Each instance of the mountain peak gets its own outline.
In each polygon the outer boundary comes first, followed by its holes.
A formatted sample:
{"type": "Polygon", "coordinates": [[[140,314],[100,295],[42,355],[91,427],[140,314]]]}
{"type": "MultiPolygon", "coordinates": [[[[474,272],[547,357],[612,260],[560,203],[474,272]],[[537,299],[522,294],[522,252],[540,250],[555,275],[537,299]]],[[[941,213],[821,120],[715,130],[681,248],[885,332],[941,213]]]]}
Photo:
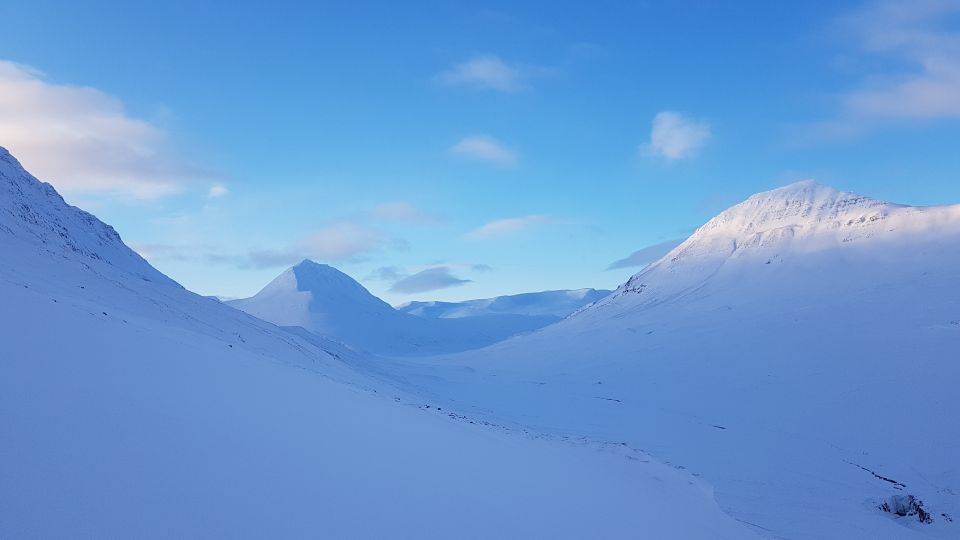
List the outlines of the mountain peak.
{"type": "Polygon", "coordinates": [[[249,300],[260,297],[279,297],[283,296],[292,298],[305,293],[313,305],[330,307],[345,304],[364,305],[373,310],[393,310],[390,306],[372,294],[352,277],[330,265],[316,262],[309,259],[305,259],[284,271],[249,300]]]}
{"type": "Polygon", "coordinates": [[[812,180],[805,180],[772,190],[756,194],[714,217],[696,232],[694,236],[714,236],[719,234],[737,237],[783,228],[807,229],[830,224],[837,226],[882,218],[884,213],[899,206],[849,192],[844,192],[812,180]]]}
{"type": "Polygon", "coordinates": [[[0,147],[0,234],[8,234],[21,246],[37,252],[60,257],[76,258],[86,264],[106,264],[135,274],[145,279],[173,283],[125,245],[115,230],[89,213],[67,204],[51,184],[40,181],[28,172],[6,148],[0,147]]]}
{"type": "Polygon", "coordinates": [[[718,214],[662,259],[630,278],[620,290],[634,290],[661,266],[671,272],[683,273],[689,281],[696,282],[731,258],[742,258],[754,254],[765,261],[784,257],[796,242],[802,242],[809,249],[827,248],[877,234],[881,224],[904,207],[848,192],[844,192],[812,180],[805,180],[764,192],[758,193],[718,214]]]}
{"type": "Polygon", "coordinates": [[[334,268],[329,265],[323,263],[319,263],[307,258],[305,258],[291,268],[334,268]]]}
{"type": "Polygon", "coordinates": [[[331,286],[365,289],[351,277],[343,272],[329,265],[315,262],[308,259],[304,260],[287,270],[292,273],[297,281],[298,289],[314,291],[318,289],[325,289],[331,286]]]}

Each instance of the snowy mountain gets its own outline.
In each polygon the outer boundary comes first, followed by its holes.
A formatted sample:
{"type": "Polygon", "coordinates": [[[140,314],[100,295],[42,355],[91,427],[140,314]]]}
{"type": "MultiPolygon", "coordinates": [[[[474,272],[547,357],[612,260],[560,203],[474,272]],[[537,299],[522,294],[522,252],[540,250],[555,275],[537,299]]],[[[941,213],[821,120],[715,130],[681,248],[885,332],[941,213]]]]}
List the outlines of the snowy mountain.
{"type": "Polygon", "coordinates": [[[960,206],[918,207],[890,204],[807,181],[753,196],[712,219],[669,254],[631,278],[612,295],[547,328],[480,350],[439,358],[420,367],[420,377],[411,376],[409,366],[385,365],[383,371],[400,373],[397,384],[469,413],[527,426],[543,432],[585,436],[641,448],[712,483],[722,509],[768,538],[955,538],[960,536],[960,465],[956,459],[960,436],[953,419],[960,408],[960,287],[960,206]]]}
{"type": "Polygon", "coordinates": [[[610,294],[613,291],[584,288],[586,289],[546,291],[494,297],[495,298],[469,300],[460,302],[442,302],[438,301],[420,302],[415,301],[400,306],[398,310],[418,316],[436,318],[458,318],[476,316],[506,314],[534,316],[549,316],[559,320],[573,312],[610,294]]]}
{"type": "Polygon", "coordinates": [[[374,360],[310,333],[306,339],[180,287],[127,248],[111,228],[85,212],[66,205],[51,187],[28,175],[5,149],[0,153],[0,398],[0,538],[231,538],[536,537],[615,537],[641,530],[662,538],[739,538],[750,531],[719,510],[706,483],[625,447],[526,435],[438,408],[422,398],[392,389],[363,372],[374,360]]]}
{"type": "Polygon", "coordinates": [[[302,327],[318,335],[338,340],[355,348],[390,356],[424,355],[455,352],[486,346],[516,334],[540,328],[558,320],[550,315],[527,316],[508,314],[489,315],[456,319],[435,319],[418,317],[395,309],[372,294],[356,281],[333,267],[306,260],[282,273],[253,297],[225,302],[231,306],[281,326],[302,327]]]}

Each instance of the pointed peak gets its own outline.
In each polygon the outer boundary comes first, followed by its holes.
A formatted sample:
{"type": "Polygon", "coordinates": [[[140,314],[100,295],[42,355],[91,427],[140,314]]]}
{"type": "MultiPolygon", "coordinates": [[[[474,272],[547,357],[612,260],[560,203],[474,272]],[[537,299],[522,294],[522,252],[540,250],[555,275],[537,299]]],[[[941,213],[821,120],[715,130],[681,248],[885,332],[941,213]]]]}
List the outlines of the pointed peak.
{"type": "Polygon", "coordinates": [[[306,258],[301,261],[295,265],[290,268],[293,269],[300,269],[304,270],[309,269],[325,269],[336,270],[336,269],[327,264],[319,263],[314,261],[306,258]]]}
{"type": "Polygon", "coordinates": [[[351,282],[356,281],[345,273],[334,267],[327,264],[319,263],[309,259],[305,259],[289,269],[288,272],[293,273],[298,281],[302,283],[305,282],[313,283],[334,281],[351,282]]]}
{"type": "Polygon", "coordinates": [[[16,158],[4,147],[0,145],[0,160],[9,164],[13,166],[20,171],[24,171],[22,166],[16,158]]]}

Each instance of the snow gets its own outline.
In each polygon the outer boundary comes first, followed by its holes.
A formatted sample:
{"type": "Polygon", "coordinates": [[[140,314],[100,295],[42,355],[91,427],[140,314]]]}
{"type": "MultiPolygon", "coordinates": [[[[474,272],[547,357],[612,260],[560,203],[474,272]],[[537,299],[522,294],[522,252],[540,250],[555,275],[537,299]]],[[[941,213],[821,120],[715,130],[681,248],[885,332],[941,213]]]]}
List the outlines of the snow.
{"type": "Polygon", "coordinates": [[[66,205],[53,190],[25,173],[4,149],[0,153],[0,442],[0,538],[262,538],[266,537],[437,538],[548,537],[746,538],[752,531],[718,509],[709,483],[627,446],[545,434],[487,423],[437,406],[428,399],[392,387],[377,373],[381,360],[299,329],[308,339],[181,288],[124,246],[118,235],[91,215],[66,205]]]}
{"type": "Polygon", "coordinates": [[[318,335],[338,340],[355,348],[386,356],[412,356],[456,352],[485,346],[517,334],[537,329],[556,321],[555,317],[547,315],[527,316],[509,313],[501,313],[454,319],[435,319],[419,317],[395,309],[372,294],[356,281],[333,267],[306,260],[282,273],[253,297],[226,302],[231,306],[281,326],[300,326],[318,335]]]}
{"type": "Polygon", "coordinates": [[[628,444],[701,476],[714,486],[720,508],[769,538],[957,538],[960,532],[947,517],[960,515],[960,471],[956,458],[960,440],[954,417],[960,409],[960,296],[956,284],[960,259],[960,206],[918,208],[886,203],[806,182],[754,196],[713,219],[661,260],[638,273],[612,295],[550,327],[479,350],[413,362],[384,362],[369,366],[395,385],[466,413],[540,431],[628,444]],[[922,501],[934,522],[925,525],[913,517],[896,518],[878,508],[893,495],[911,495],[922,501]]]}
{"type": "MultiPolygon", "coordinates": [[[[960,295],[956,286],[960,257],[960,206],[918,207],[890,204],[807,181],[757,195],[722,213],[611,294],[538,331],[513,336],[507,325],[477,330],[480,317],[436,318],[399,313],[332,268],[306,262],[285,272],[254,298],[236,304],[287,329],[185,290],[127,248],[113,229],[63,201],[52,188],[28,175],[0,148],[0,514],[0,538],[116,537],[699,538],[957,538],[960,534],[950,516],[960,516],[957,413],[960,409],[960,295]]],[[[495,301],[448,308],[490,310],[495,301]]],[[[529,318],[515,305],[509,317],[529,318]]]]}
{"type": "Polygon", "coordinates": [[[476,316],[503,314],[534,316],[549,316],[559,320],[573,312],[606,296],[613,292],[608,290],[585,288],[586,289],[546,291],[494,297],[495,298],[469,300],[460,302],[420,301],[407,303],[399,307],[400,311],[424,317],[443,318],[458,318],[476,316]]]}

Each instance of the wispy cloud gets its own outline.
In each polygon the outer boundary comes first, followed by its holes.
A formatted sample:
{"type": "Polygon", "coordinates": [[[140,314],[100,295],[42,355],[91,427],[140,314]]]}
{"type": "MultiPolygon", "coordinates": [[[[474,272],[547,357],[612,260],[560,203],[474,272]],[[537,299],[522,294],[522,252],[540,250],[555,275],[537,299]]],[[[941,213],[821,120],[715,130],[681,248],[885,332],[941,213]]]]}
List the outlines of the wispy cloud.
{"type": "Polygon", "coordinates": [[[229,191],[227,187],[221,184],[217,184],[210,187],[208,191],[208,198],[218,198],[223,197],[229,194],[229,191]]]}
{"type": "Polygon", "coordinates": [[[669,160],[678,160],[695,156],[699,151],[712,137],[711,127],[705,122],[694,120],[672,111],[663,111],[654,116],[649,142],[641,146],[641,150],[648,154],[661,156],[669,160]]]}
{"type": "Polygon", "coordinates": [[[645,266],[660,259],[684,241],[683,239],[670,240],[646,247],[634,252],[625,258],[615,261],[608,266],[607,270],[624,268],[645,266]]]}
{"type": "Polygon", "coordinates": [[[478,240],[511,235],[545,224],[550,223],[551,219],[543,215],[530,215],[528,216],[501,219],[489,222],[474,230],[466,234],[465,238],[473,240],[478,240]]]}
{"type": "Polygon", "coordinates": [[[245,268],[264,269],[291,266],[307,258],[300,252],[293,250],[254,250],[243,256],[238,258],[236,265],[240,268],[245,268]]]}
{"type": "Polygon", "coordinates": [[[302,252],[314,259],[324,261],[342,261],[355,259],[362,255],[382,247],[387,243],[388,239],[377,230],[347,221],[333,223],[323,227],[299,244],[302,252]]]}
{"type": "Polygon", "coordinates": [[[392,266],[384,266],[373,269],[364,279],[364,281],[368,281],[372,280],[393,282],[403,278],[407,275],[400,267],[391,265],[392,266]]]}
{"type": "Polygon", "coordinates": [[[515,165],[519,160],[518,154],[495,139],[491,137],[483,135],[474,135],[466,137],[450,148],[450,153],[456,156],[474,160],[487,162],[505,166],[515,165]]]}
{"type": "Polygon", "coordinates": [[[858,135],[880,124],[907,120],[960,119],[960,0],[917,0],[909,2],[883,0],[870,3],[839,20],[837,26],[844,36],[853,36],[858,53],[883,61],[883,71],[867,74],[864,82],[840,95],[840,110],[835,118],[817,124],[814,131],[817,136],[847,137],[858,135]]]}
{"type": "Polygon", "coordinates": [[[192,180],[209,180],[214,175],[181,159],[169,152],[165,131],[145,120],[135,118],[126,112],[120,100],[94,88],[50,83],[39,70],[7,61],[0,61],[0,140],[30,171],[67,194],[107,194],[127,199],[155,199],[179,192],[192,180]]]}
{"type": "Polygon", "coordinates": [[[175,244],[153,243],[134,243],[129,246],[144,258],[151,262],[168,261],[198,263],[209,265],[238,264],[240,260],[238,257],[224,253],[214,246],[203,244],[175,244]]]}
{"type": "Polygon", "coordinates": [[[438,218],[427,213],[407,202],[400,201],[398,202],[390,202],[379,205],[373,209],[371,213],[374,218],[379,220],[419,224],[432,224],[440,221],[438,218]]]}
{"type": "Polygon", "coordinates": [[[413,294],[454,287],[463,285],[470,282],[471,280],[459,278],[452,274],[451,268],[444,266],[440,266],[426,269],[398,280],[390,287],[389,291],[404,294],[413,294]]]}
{"type": "Polygon", "coordinates": [[[441,84],[448,86],[463,87],[482,90],[492,90],[504,92],[515,92],[527,88],[527,74],[520,67],[508,64],[495,55],[481,55],[453,66],[437,75],[434,79],[441,84]]]}
{"type": "Polygon", "coordinates": [[[407,249],[408,245],[404,240],[389,236],[378,230],[348,221],[340,221],[323,226],[299,242],[278,248],[252,249],[246,252],[224,252],[210,245],[196,244],[162,244],[156,243],[134,244],[133,248],[145,258],[151,261],[179,261],[211,265],[230,264],[242,269],[252,268],[260,269],[289,266],[307,258],[324,262],[354,262],[366,259],[378,253],[391,250],[400,251],[407,249]]]}

